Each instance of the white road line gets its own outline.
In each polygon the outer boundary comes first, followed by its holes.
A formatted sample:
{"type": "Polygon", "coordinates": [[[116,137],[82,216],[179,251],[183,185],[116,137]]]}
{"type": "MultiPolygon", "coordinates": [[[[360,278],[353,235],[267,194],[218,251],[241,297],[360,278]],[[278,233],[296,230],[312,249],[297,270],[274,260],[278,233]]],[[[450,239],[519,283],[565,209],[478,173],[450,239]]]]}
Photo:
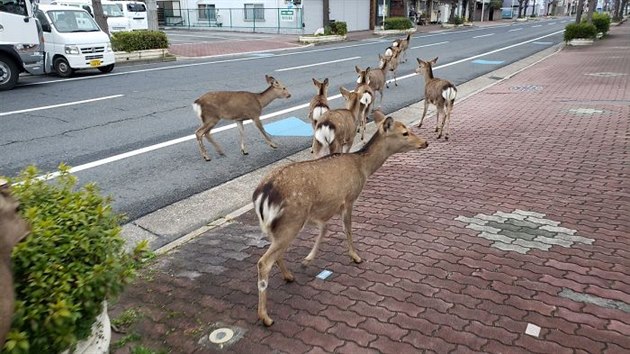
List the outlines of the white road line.
{"type": "Polygon", "coordinates": [[[5,116],[22,113],[26,113],[43,110],[61,107],[76,105],[87,103],[104,100],[122,97],[125,95],[119,93],[118,95],[114,95],[84,100],[64,103],[60,104],[45,106],[26,109],[14,111],[4,112],[0,113],[0,116],[5,116]]]}
{"type": "Polygon", "coordinates": [[[304,68],[317,66],[347,61],[353,60],[362,58],[359,56],[355,56],[357,57],[353,57],[335,60],[305,65],[299,66],[280,69],[274,70],[277,72],[281,72],[300,69],[304,68]]]}
{"type": "Polygon", "coordinates": [[[553,25],[557,23],[555,22],[550,22],[552,23],[548,23],[548,25],[553,25]]]}
{"type": "Polygon", "coordinates": [[[533,28],[540,27],[543,25],[535,25],[533,26],[531,27],[533,28]]]}
{"type": "Polygon", "coordinates": [[[520,28],[511,29],[507,32],[519,31],[523,29],[522,27],[520,28]]]}
{"type": "Polygon", "coordinates": [[[496,33],[492,33],[488,34],[480,35],[472,37],[473,38],[479,38],[491,36],[495,34],[496,33]]]}
{"type": "Polygon", "coordinates": [[[429,44],[423,45],[411,47],[408,49],[414,49],[426,47],[435,46],[449,43],[449,41],[444,41],[442,42],[433,43],[429,44]]]}
{"type": "MultiPolygon", "coordinates": [[[[73,173],[92,168],[97,167],[102,165],[163,148],[187,141],[196,139],[195,134],[182,137],[128,152],[74,167],[69,171],[73,173]]],[[[447,67],[488,55],[503,51],[526,44],[564,32],[564,30],[560,30],[540,37],[494,50],[466,58],[442,65],[433,68],[436,70],[447,67]]],[[[260,120],[264,120],[309,107],[310,102],[260,116],[260,120]]],[[[234,123],[211,130],[214,133],[236,128],[236,124],[234,123]]],[[[37,177],[46,180],[58,177],[60,173],[56,172],[50,174],[37,177]]],[[[401,81],[418,75],[414,73],[397,78],[401,81]]],[[[341,98],[341,93],[328,98],[329,101],[341,98]]],[[[246,124],[252,124],[251,119],[243,123],[246,124]]],[[[393,83],[393,79],[387,81],[393,83]]]]}

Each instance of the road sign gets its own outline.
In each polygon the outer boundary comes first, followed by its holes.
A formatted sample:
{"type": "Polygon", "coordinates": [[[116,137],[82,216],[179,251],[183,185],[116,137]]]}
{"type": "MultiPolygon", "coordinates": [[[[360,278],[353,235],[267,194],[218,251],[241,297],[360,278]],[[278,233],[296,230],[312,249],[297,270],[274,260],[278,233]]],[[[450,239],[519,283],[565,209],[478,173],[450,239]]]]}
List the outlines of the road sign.
{"type": "Polygon", "coordinates": [[[280,10],[280,20],[284,22],[293,22],[295,19],[295,10],[291,9],[288,9],[284,10],[280,10]]]}

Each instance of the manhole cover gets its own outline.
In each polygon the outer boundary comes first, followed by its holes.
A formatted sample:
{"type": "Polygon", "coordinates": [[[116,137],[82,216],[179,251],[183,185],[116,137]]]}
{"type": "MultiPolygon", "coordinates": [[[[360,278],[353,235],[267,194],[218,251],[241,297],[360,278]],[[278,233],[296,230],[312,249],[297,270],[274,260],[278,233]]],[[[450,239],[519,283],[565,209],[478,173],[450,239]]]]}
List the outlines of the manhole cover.
{"type": "Polygon", "coordinates": [[[625,73],[607,72],[599,72],[597,73],[589,73],[585,74],[585,75],[601,77],[614,77],[627,75],[625,73]]]}
{"type": "Polygon", "coordinates": [[[533,92],[540,91],[542,90],[542,86],[534,85],[520,85],[518,86],[514,86],[510,87],[510,90],[520,92],[533,92]]]}
{"type": "Polygon", "coordinates": [[[214,351],[218,350],[222,350],[238,342],[245,335],[245,330],[239,327],[225,324],[223,323],[215,323],[209,327],[207,332],[199,339],[198,344],[205,348],[209,348],[214,351]]]}
{"type": "Polygon", "coordinates": [[[219,328],[210,333],[209,338],[210,342],[216,344],[223,344],[227,342],[234,337],[234,331],[228,328],[219,328]]]}
{"type": "Polygon", "coordinates": [[[576,114],[582,114],[587,115],[598,114],[605,113],[603,112],[605,111],[596,109],[588,108],[579,108],[575,109],[570,109],[569,112],[576,114]]]}

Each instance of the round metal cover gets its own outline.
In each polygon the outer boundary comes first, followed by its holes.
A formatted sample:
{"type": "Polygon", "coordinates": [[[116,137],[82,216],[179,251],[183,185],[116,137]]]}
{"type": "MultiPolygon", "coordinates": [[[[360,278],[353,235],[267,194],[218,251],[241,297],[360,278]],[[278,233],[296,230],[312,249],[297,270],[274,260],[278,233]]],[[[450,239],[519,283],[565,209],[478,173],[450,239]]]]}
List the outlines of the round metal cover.
{"type": "Polygon", "coordinates": [[[233,330],[232,330],[228,328],[219,328],[210,333],[209,338],[210,342],[214,343],[215,344],[222,344],[227,342],[233,338],[234,334],[233,330]]]}

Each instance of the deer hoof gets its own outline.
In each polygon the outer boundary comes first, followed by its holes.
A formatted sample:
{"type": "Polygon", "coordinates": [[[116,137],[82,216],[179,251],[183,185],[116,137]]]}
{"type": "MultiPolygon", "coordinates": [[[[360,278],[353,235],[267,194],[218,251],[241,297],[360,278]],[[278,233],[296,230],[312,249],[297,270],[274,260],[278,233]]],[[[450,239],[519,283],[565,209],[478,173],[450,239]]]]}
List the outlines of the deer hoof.
{"type": "Polygon", "coordinates": [[[248,155],[249,154],[248,151],[244,150],[241,150],[242,154],[244,155],[248,155]]]}
{"type": "Polygon", "coordinates": [[[449,138],[447,134],[444,138],[445,140],[449,140],[449,138]]]}
{"type": "Polygon", "coordinates": [[[363,262],[362,261],[362,260],[360,256],[359,256],[355,253],[349,255],[351,256],[351,257],[354,262],[358,264],[363,262]]]}
{"type": "Polygon", "coordinates": [[[278,145],[274,143],[270,143],[269,146],[274,149],[275,149],[279,146],[278,145]]]}
{"type": "Polygon", "coordinates": [[[304,268],[308,267],[310,264],[311,260],[306,258],[301,262],[301,266],[304,268]]]}
{"type": "Polygon", "coordinates": [[[270,318],[267,315],[267,317],[262,319],[263,323],[266,327],[269,327],[273,325],[274,321],[270,318]]]}
{"type": "Polygon", "coordinates": [[[207,156],[203,156],[204,160],[207,161],[211,161],[211,158],[207,156]]]}
{"type": "Polygon", "coordinates": [[[295,279],[293,275],[291,274],[284,276],[283,277],[285,281],[291,283],[289,282],[294,282],[295,279]]]}
{"type": "Polygon", "coordinates": [[[438,141],[442,136],[440,133],[437,137],[438,141]]]}
{"type": "Polygon", "coordinates": [[[437,126],[435,129],[435,132],[438,132],[439,130],[439,129],[437,126]]]}

